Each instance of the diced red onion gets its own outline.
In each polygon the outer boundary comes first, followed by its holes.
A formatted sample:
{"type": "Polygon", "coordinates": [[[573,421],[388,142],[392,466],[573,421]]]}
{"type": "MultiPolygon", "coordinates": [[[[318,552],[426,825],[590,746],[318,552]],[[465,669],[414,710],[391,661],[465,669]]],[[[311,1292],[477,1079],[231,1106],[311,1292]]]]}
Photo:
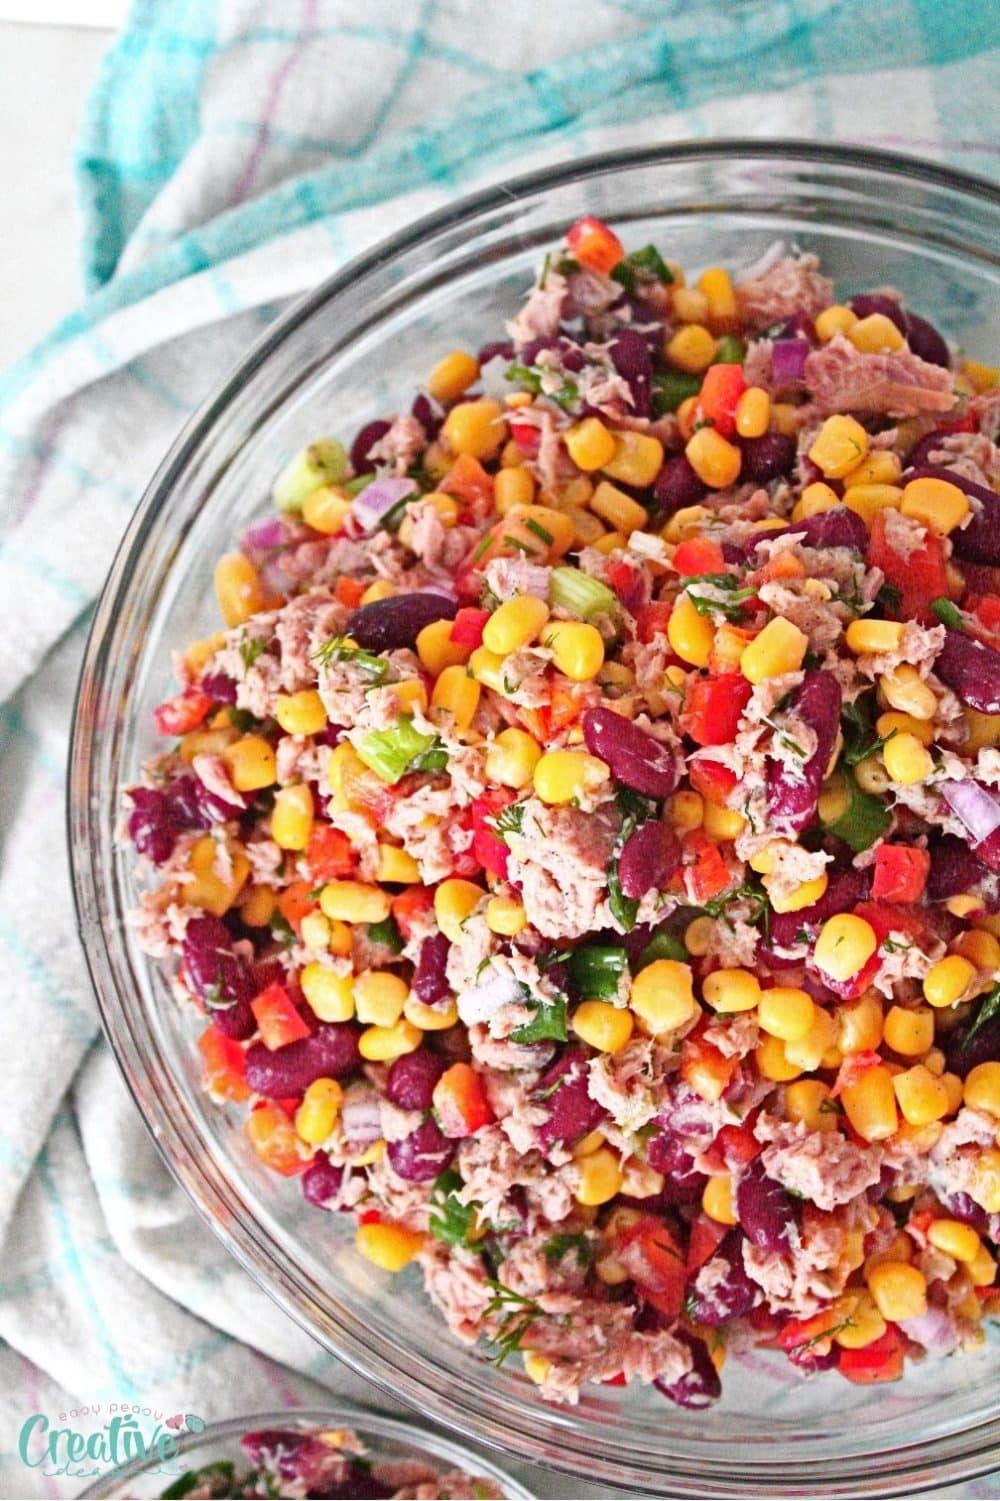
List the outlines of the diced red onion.
{"type": "Polygon", "coordinates": [[[267,551],[283,545],[289,540],[289,531],[283,517],[277,516],[266,518],[251,525],[245,533],[244,542],[248,549],[256,551],[267,551]]]}
{"type": "Polygon", "coordinates": [[[945,781],[940,784],[940,789],[946,801],[968,830],[977,844],[986,839],[1000,826],[1000,804],[978,783],[970,777],[960,781],[945,781]]]}
{"type": "Polygon", "coordinates": [[[807,339],[794,337],[777,339],[772,343],[771,368],[771,380],[774,386],[782,387],[803,379],[805,362],[811,348],[807,339]]]}
{"type": "Polygon", "coordinates": [[[906,1335],[932,1354],[942,1355],[951,1353],[960,1342],[960,1335],[953,1318],[945,1309],[930,1305],[923,1314],[899,1321],[899,1325],[906,1335]]]}
{"type": "Polygon", "coordinates": [[[460,1017],[466,1026],[489,1022],[503,1007],[521,999],[523,993],[521,985],[511,976],[494,972],[484,981],[459,995],[457,1004],[460,1017]]]}
{"type": "Polygon", "coordinates": [[[375,480],[356,496],[352,503],[351,514],[367,534],[374,532],[389,512],[402,500],[416,492],[416,483],[408,477],[388,477],[375,480]]]}

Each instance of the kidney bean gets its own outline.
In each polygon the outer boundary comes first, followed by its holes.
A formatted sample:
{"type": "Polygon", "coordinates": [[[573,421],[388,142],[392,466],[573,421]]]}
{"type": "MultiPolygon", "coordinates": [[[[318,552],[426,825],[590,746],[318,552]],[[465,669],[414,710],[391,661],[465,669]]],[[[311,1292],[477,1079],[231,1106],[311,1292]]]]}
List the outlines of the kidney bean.
{"type": "Polygon", "coordinates": [[[816,732],[817,747],[793,779],[787,766],[775,758],[769,758],[767,778],[769,807],[773,818],[791,831],[798,832],[807,826],[815,816],[821,787],[837,736],[842,702],[841,690],[835,678],[821,671],[807,671],[792,700],[790,712],[800,718],[816,732]]]}
{"type": "Polygon", "coordinates": [[[342,1078],[355,1070],[361,1064],[357,1039],[361,1031],[355,1023],[321,1023],[311,1035],[272,1051],[262,1043],[254,1044],[246,1053],[246,1079],[253,1090],[269,1098],[287,1098],[302,1094],[315,1079],[322,1077],[342,1078]]]}
{"type": "Polygon", "coordinates": [[[955,557],[962,560],[985,565],[1000,565],[1000,495],[962,475],[958,470],[942,465],[919,464],[914,462],[902,476],[903,484],[918,478],[937,478],[956,485],[969,497],[979,502],[978,508],[966,525],[953,531],[951,536],[955,557]]]}
{"type": "Polygon", "coordinates": [[[514,347],[510,341],[492,341],[481,346],[477,354],[477,361],[481,368],[495,359],[502,359],[509,363],[514,357],[514,347]]]}
{"type": "Polygon", "coordinates": [[[235,705],[237,697],[237,686],[235,681],[225,673],[205,674],[201,680],[200,686],[203,691],[211,696],[216,703],[226,705],[235,705]]]}
{"type": "Polygon", "coordinates": [[[443,424],[444,414],[441,408],[425,393],[420,392],[414,400],[411,407],[411,414],[421,425],[429,440],[433,441],[437,436],[443,424]]]}
{"type": "Polygon", "coordinates": [[[457,602],[441,594],[415,592],[378,600],[362,606],[350,615],[346,623],[346,631],[364,650],[381,652],[413,646],[420,631],[437,620],[454,618],[458,608],[457,602]]]}
{"type": "Polygon", "coordinates": [[[945,341],[939,332],[929,321],[914,313],[907,313],[907,341],[912,353],[929,363],[948,369],[951,365],[951,356],[945,341]]]}
{"type": "Polygon", "coordinates": [[[939,1189],[937,1192],[943,1206],[949,1216],[971,1226],[979,1232],[986,1232],[989,1227],[990,1215],[967,1194],[961,1191],[945,1193],[939,1189]]]}
{"type": "Polygon", "coordinates": [[[721,1327],[731,1320],[746,1314],[758,1301],[760,1290],[747,1275],[743,1261],[743,1234],[738,1228],[727,1234],[710,1260],[695,1273],[689,1285],[686,1307],[692,1320],[714,1327],[721,1327]]]}
{"type": "Polygon", "coordinates": [[[449,1166],[458,1143],[449,1140],[444,1136],[433,1119],[429,1115],[416,1130],[406,1137],[388,1144],[387,1156],[392,1169],[400,1177],[409,1182],[423,1182],[435,1179],[449,1166]]]}
{"type": "Polygon", "coordinates": [[[587,749],[606,762],[617,780],[631,789],[648,796],[658,798],[669,796],[675,789],[678,779],[677,757],[674,750],[610,709],[597,708],[586,711],[581,721],[587,749]]]}
{"type": "Polygon", "coordinates": [[[931,865],[926,888],[926,898],[931,903],[943,902],[956,895],[971,892],[981,898],[984,910],[989,913],[1000,911],[1000,890],[989,867],[980,860],[964,840],[955,835],[945,834],[931,841],[928,846],[931,859],[931,865]]]}
{"type": "Polygon", "coordinates": [[[763,485],[791,472],[796,456],[796,443],[791,437],[778,433],[768,433],[756,438],[743,439],[740,444],[743,456],[740,479],[763,485]]]}
{"type": "Polygon", "coordinates": [[[752,540],[748,547],[751,552],[763,541],[779,536],[793,533],[802,536],[803,545],[819,549],[835,547],[849,547],[862,554],[866,553],[868,544],[868,533],[862,518],[844,506],[838,506],[777,530],[773,530],[752,540]]]}
{"type": "Polygon", "coordinates": [[[441,1000],[450,992],[446,974],[447,962],[451,944],[443,933],[438,932],[424,939],[421,945],[412,981],[412,987],[418,999],[425,1005],[432,1005],[441,1000]]]}
{"type": "Polygon", "coordinates": [[[968,707],[986,714],[1000,714],[1000,653],[956,630],[947,629],[944,645],[934,664],[935,673],[968,707]]]}
{"type": "Polygon", "coordinates": [[[762,1249],[778,1252],[788,1250],[790,1246],[790,1230],[797,1222],[795,1201],[783,1186],[767,1175],[759,1157],[749,1164],[739,1179],[736,1192],[736,1205],[741,1227],[751,1243],[762,1249]]]}
{"type": "Polygon", "coordinates": [[[867,873],[849,868],[832,873],[829,878],[827,889],[818,902],[797,912],[785,914],[772,914],[770,928],[771,944],[778,949],[795,947],[796,934],[804,928],[814,936],[820,924],[833,915],[852,910],[856,904],[866,899],[871,879],[867,873]]]}
{"type": "Polygon", "coordinates": [[[375,420],[362,427],[353,441],[350,452],[351,464],[356,475],[366,472],[369,461],[370,450],[389,432],[391,424],[385,420],[375,420]]]}
{"type": "Polygon", "coordinates": [[[234,952],[232,936],[222,921],[213,915],[189,919],[182,944],[185,969],[192,988],[197,996],[221,1011],[229,1004],[251,1000],[256,993],[250,966],[234,952]]]}
{"type": "Polygon", "coordinates": [[[536,1098],[547,1112],[547,1119],[536,1128],[539,1140],[545,1149],[558,1142],[572,1142],[598,1127],[606,1118],[605,1110],[588,1094],[588,1058],[583,1048],[567,1047],[556,1061],[552,1063],[542,1076],[536,1098]]]}
{"type": "Polygon", "coordinates": [[[175,843],[176,833],[165,792],[152,788],[136,787],[129,790],[133,808],[128,817],[128,833],[137,852],[153,861],[157,865],[163,864],[170,857],[175,843]]]}
{"type": "Polygon", "coordinates": [[[317,1151],[310,1165],[304,1172],[300,1181],[303,1195],[307,1201],[317,1207],[328,1207],[328,1202],[340,1192],[346,1170],[331,1163],[325,1153],[317,1151]]]}
{"type": "Polygon", "coordinates": [[[420,1047],[416,1051],[396,1059],[389,1068],[386,1084],[386,1097],[395,1105],[404,1110],[427,1110],[431,1108],[433,1091],[447,1065],[445,1060],[425,1047],[420,1047]]]}
{"type": "Polygon", "coordinates": [[[694,1166],[694,1158],[678,1137],[667,1128],[650,1137],[646,1146],[646,1159],[650,1167],[664,1176],[664,1186],[660,1197],[672,1205],[699,1200],[708,1177],[694,1166]]]}
{"type": "Polygon", "coordinates": [[[680,454],[667,459],[654,482],[654,501],[657,510],[671,514],[680,509],[701,503],[707,493],[707,489],[684,454],[680,454]]]}
{"type": "Polygon", "coordinates": [[[721,1396],[721,1383],[719,1375],[711,1359],[707,1346],[703,1340],[678,1328],[674,1332],[676,1338],[688,1348],[691,1356],[691,1368],[682,1376],[669,1383],[658,1378],[652,1383],[658,1391],[676,1404],[686,1409],[699,1410],[709,1407],[721,1396]]]}
{"type": "Polygon", "coordinates": [[[620,854],[618,870],[620,886],[625,898],[640,900],[651,889],[665,890],[680,864],[681,856],[680,842],[673,829],[654,818],[639,826],[627,838],[620,854]]]}
{"type": "Polygon", "coordinates": [[[616,370],[626,382],[632,394],[634,415],[645,418],[651,416],[651,402],[650,387],[653,371],[653,365],[648,344],[644,336],[633,329],[625,327],[620,329],[610,346],[609,353],[616,370]]]}

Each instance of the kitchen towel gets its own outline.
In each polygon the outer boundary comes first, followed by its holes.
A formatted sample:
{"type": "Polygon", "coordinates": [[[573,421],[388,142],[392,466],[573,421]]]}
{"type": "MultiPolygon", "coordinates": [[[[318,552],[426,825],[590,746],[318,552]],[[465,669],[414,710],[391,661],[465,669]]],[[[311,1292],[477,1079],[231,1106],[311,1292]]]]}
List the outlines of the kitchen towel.
{"type": "MultiPolygon", "coordinates": [[[[16,1443],[24,1418],[43,1410],[56,1426],[86,1425],[80,1407],[119,1404],[209,1416],[320,1400],[324,1388],[362,1390],[269,1302],[203,1227],[159,1160],[101,1040],[75,931],[63,828],[64,768],[74,685],[91,610],[121,533],[154,467],[187,416],[286,301],[404,222],[491,180],[590,151],[651,141],[730,135],[817,137],[894,148],[996,176],[999,150],[989,105],[999,83],[994,8],[986,2],[947,8],[931,0],[555,0],[412,0],[369,0],[357,10],[342,0],[138,0],[100,71],[77,157],[85,217],[85,302],[0,380],[0,969],[8,989],[0,1026],[6,1082],[0,1129],[0,1495],[76,1495],[81,1480],[24,1467],[16,1443]]],[[[542,1495],[566,1494],[562,1482],[546,1479],[542,1495]]]]}

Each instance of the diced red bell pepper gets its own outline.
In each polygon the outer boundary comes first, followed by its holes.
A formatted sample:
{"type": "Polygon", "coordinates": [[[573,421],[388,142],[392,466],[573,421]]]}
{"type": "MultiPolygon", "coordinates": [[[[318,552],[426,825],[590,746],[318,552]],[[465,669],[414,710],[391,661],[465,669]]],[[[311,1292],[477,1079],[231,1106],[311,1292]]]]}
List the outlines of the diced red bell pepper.
{"type": "Polygon", "coordinates": [[[586,268],[606,276],[621,262],[625,254],[623,244],[606,223],[593,216],[584,216],[573,225],[566,236],[566,242],[570,255],[586,268]]]}
{"type": "Polygon", "coordinates": [[[644,1215],[641,1219],[623,1230],[614,1249],[615,1257],[627,1271],[646,1301],[650,1303],[666,1318],[676,1318],[682,1310],[687,1279],[686,1259],[671,1231],[664,1221],[653,1215],[644,1215]]]}
{"type": "Polygon", "coordinates": [[[885,904],[873,900],[859,903],[853,909],[855,915],[867,922],[874,930],[880,946],[891,932],[901,932],[919,946],[927,944],[929,930],[928,915],[925,909],[919,907],[885,904]]]}
{"type": "Polygon", "coordinates": [[[639,639],[643,644],[651,644],[658,635],[666,638],[669,621],[673,607],[669,601],[655,601],[641,609],[637,617],[637,631],[639,639]]]}
{"type": "Polygon", "coordinates": [[[284,987],[276,982],[257,995],[251,1003],[251,1008],[256,1019],[261,1038],[267,1048],[273,1051],[310,1035],[310,1028],[298,1011],[284,987]]]}
{"type": "Polygon", "coordinates": [[[337,580],[333,590],[335,599],[346,607],[352,609],[357,608],[366,589],[366,585],[362,582],[342,574],[337,580]]]}
{"type": "Polygon", "coordinates": [[[728,1057],[712,1044],[690,1033],[682,1045],[680,1075],[699,1097],[709,1102],[714,1102],[720,1099],[731,1082],[739,1064],[738,1057],[728,1057]]]}
{"type": "Polygon", "coordinates": [[[162,735],[181,736],[200,726],[215,703],[212,697],[198,689],[188,689],[156,707],[153,712],[157,732],[162,735]]]}
{"type": "Polygon", "coordinates": [[[684,732],[702,746],[729,744],[735,740],[741,716],[753,691],[752,685],[741,673],[728,673],[715,677],[689,676],[680,724],[684,732]]]}
{"type": "Polygon", "coordinates": [[[614,1387],[625,1387],[628,1383],[623,1371],[613,1376],[602,1379],[600,1383],[606,1385],[614,1387]]]}
{"type": "MultiPolygon", "coordinates": [[[[677,547],[672,562],[676,571],[683,576],[691,577],[712,573],[719,573],[725,571],[725,560],[721,547],[715,542],[707,538],[691,538],[681,542],[677,547]]],[[[734,369],[739,367],[717,367],[721,369],[734,369]]]]}
{"type": "Polygon", "coordinates": [[[480,865],[485,869],[506,880],[510,851],[493,826],[497,814],[515,799],[516,794],[509,788],[488,789],[471,803],[472,825],[474,833],[473,850],[480,865]]]}
{"type": "Polygon", "coordinates": [[[728,439],[734,433],[736,406],[747,386],[742,366],[734,364],[717,364],[709,367],[704,376],[698,402],[703,417],[712,423],[721,436],[728,439]]]}
{"type": "Polygon", "coordinates": [[[608,564],[606,572],[607,582],[625,608],[634,613],[641,608],[647,593],[647,585],[642,572],[629,562],[622,560],[614,560],[608,564]]]}
{"type": "Polygon", "coordinates": [[[923,893],[930,870],[931,860],[928,852],[918,847],[906,845],[882,844],[876,849],[871,897],[877,902],[900,903],[914,903],[919,901],[923,893]]]}
{"type": "Polygon", "coordinates": [[[295,1176],[307,1166],[311,1156],[298,1136],[293,1124],[284,1110],[276,1102],[265,1102],[252,1110],[246,1120],[245,1131],[258,1158],[268,1167],[284,1176],[295,1176]]]}
{"type": "Polygon", "coordinates": [[[350,877],[355,869],[358,860],[349,838],[344,832],[327,824],[316,824],[311,832],[305,854],[305,862],[316,883],[333,881],[350,877]]]}
{"type": "Polygon", "coordinates": [[[684,871],[683,877],[686,893],[690,901],[696,905],[702,905],[720,895],[732,884],[732,877],[717,846],[698,829],[685,835],[682,842],[684,871]]]}
{"type": "Polygon", "coordinates": [[[972,610],[978,623],[982,626],[983,632],[991,638],[1000,635],[1000,596],[989,594],[976,599],[973,605],[972,601],[966,600],[966,607],[972,610]]]}
{"type": "Polygon", "coordinates": [[[761,1152],[762,1145],[755,1136],[752,1124],[745,1122],[739,1125],[727,1125],[722,1127],[713,1144],[713,1151],[718,1151],[727,1170],[732,1170],[753,1161],[761,1152]]]}
{"type": "Polygon", "coordinates": [[[300,931],[302,919],[318,908],[318,903],[310,894],[315,888],[315,883],[303,880],[298,880],[282,890],[278,898],[278,910],[285,920],[296,933],[300,931]]]}
{"type": "Polygon", "coordinates": [[[895,1324],[888,1324],[884,1333],[879,1339],[860,1349],[840,1349],[837,1360],[837,1369],[846,1379],[856,1384],[872,1384],[898,1380],[902,1376],[904,1363],[905,1339],[895,1324]]]}
{"type": "Polygon", "coordinates": [[[525,421],[518,421],[516,415],[509,418],[509,429],[511,437],[523,454],[529,458],[536,458],[539,451],[541,439],[541,430],[536,424],[525,421]]]}
{"type": "Polygon", "coordinates": [[[699,1212],[692,1221],[690,1227],[686,1267],[689,1274],[695,1271],[711,1259],[723,1239],[728,1232],[729,1227],[713,1219],[703,1212],[699,1212]]]}
{"type": "Polygon", "coordinates": [[[916,619],[925,623],[936,623],[936,618],[930,608],[931,601],[937,598],[953,598],[954,592],[948,574],[943,539],[927,532],[924,545],[904,555],[896,551],[887,540],[886,511],[881,511],[874,518],[869,539],[868,566],[880,568],[888,583],[900,593],[900,604],[897,613],[900,619],[916,619]]]}
{"type": "Polygon", "coordinates": [[[480,1076],[469,1063],[459,1062],[447,1069],[433,1088],[432,1104],[441,1132],[451,1140],[469,1136],[494,1120],[494,1115],[486,1096],[480,1076]]]}
{"type": "Polygon", "coordinates": [[[253,1094],[246,1081],[244,1051],[239,1042],[227,1036],[213,1023],[199,1036],[197,1045],[202,1056],[205,1087],[212,1095],[235,1101],[244,1101],[253,1094]]]}
{"type": "Polygon", "coordinates": [[[487,514],[493,507],[494,488],[493,479],[478,460],[469,455],[465,454],[459,456],[448,473],[440,483],[439,489],[464,501],[480,514],[487,514]]]}
{"type": "Polygon", "coordinates": [[[431,887],[420,885],[412,885],[393,897],[391,903],[392,915],[404,939],[408,940],[412,937],[417,925],[434,909],[434,891],[431,887]]]}
{"type": "Polygon", "coordinates": [[[462,607],[457,611],[450,633],[450,639],[453,643],[475,649],[482,644],[484,627],[490,616],[490,611],[472,607],[462,607]]]}
{"type": "Polygon", "coordinates": [[[786,1353],[793,1364],[809,1365],[811,1359],[828,1355],[832,1346],[833,1332],[842,1325],[843,1316],[836,1307],[827,1307],[806,1318],[790,1319],[783,1325],[775,1340],[776,1345],[786,1353]]]}
{"type": "Polygon", "coordinates": [[[705,799],[716,804],[724,804],[737,783],[736,774],[729,768],[716,761],[705,759],[692,759],[688,766],[688,774],[692,787],[705,799]]]}

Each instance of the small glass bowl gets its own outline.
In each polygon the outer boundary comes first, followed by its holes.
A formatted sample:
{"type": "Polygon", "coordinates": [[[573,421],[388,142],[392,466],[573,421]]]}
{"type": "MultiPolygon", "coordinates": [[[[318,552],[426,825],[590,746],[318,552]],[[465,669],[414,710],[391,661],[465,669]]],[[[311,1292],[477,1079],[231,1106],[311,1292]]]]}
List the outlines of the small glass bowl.
{"type": "Polygon", "coordinates": [[[158,1497],[186,1471],[196,1470],[216,1460],[229,1460],[246,1472],[253,1467],[239,1441],[247,1432],[282,1429],[301,1433],[350,1428],[364,1444],[366,1458],[382,1460],[420,1460],[434,1465],[439,1473],[460,1469],[475,1478],[492,1480],[511,1501],[531,1501],[531,1493],[489,1460],[454,1443],[445,1436],[364,1408],[341,1403],[327,1411],[285,1411],[251,1415],[208,1425],[199,1433],[184,1433],[176,1439],[176,1455],[162,1464],[157,1459],[139,1458],[103,1476],[81,1494],[80,1501],[141,1501],[158,1497]]]}
{"type": "Polygon", "coordinates": [[[296,1186],[267,1172],[254,1160],[237,1119],[201,1093],[193,1017],[179,1011],[162,971],[143,957],[125,920],[136,896],[130,853],[113,841],[123,791],[153,747],[151,708],[171,691],[170,650],[217,628],[211,580],[213,564],[250,520],[267,511],[269,482],[292,452],[322,433],[347,436],[379,413],[406,406],[435,359],[456,346],[475,348],[490,339],[518,304],[542,255],[582,213],[607,218],[630,246],[653,242],[691,271],[708,264],[747,265],[778,239],[816,252],[842,295],[890,283],[972,356],[991,363],[1000,349],[1000,195],[986,182],[908,159],[829,147],[750,141],[644,149],[578,162],[491,190],[403,231],[293,306],[190,422],[157,472],[128,530],[97,611],[80,684],[72,745],[69,820],[79,925],[108,1036],[141,1111],[176,1176],[229,1249],[272,1296],[328,1349],[434,1419],[535,1462],[561,1467],[578,1477],[656,1493],[885,1494],[966,1479],[1000,1464],[1000,1351],[992,1341],[977,1354],[915,1366],[897,1386],[853,1387],[831,1374],[803,1380],[765,1351],[728,1361],[722,1402],[697,1415],[674,1408],[651,1389],[589,1388],[577,1408],[545,1406],[513,1359],[499,1369],[453,1338],[423,1295],[416,1271],[386,1277],[356,1255],[349,1221],[306,1206],[296,1186]]]}

